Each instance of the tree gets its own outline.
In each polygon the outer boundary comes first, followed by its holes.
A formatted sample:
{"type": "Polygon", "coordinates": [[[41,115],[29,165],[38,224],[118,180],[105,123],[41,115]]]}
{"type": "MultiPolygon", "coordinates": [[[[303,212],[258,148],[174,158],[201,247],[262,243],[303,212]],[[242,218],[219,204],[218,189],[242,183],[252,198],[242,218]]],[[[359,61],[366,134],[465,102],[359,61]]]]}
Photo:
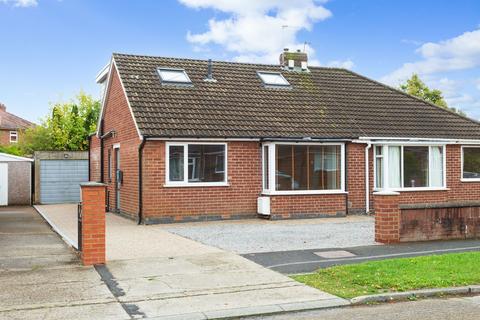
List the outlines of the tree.
{"type": "Polygon", "coordinates": [[[20,146],[24,154],[31,154],[35,151],[42,150],[75,151],[88,150],[88,135],[95,131],[100,109],[100,102],[80,91],[75,100],[68,103],[57,103],[52,106],[50,114],[46,118],[42,120],[41,124],[33,128],[27,129],[20,146]]]}
{"type": "Polygon", "coordinates": [[[413,74],[410,79],[406,80],[406,82],[400,85],[400,89],[405,92],[409,94],[436,105],[442,108],[451,110],[463,116],[467,116],[464,112],[458,109],[453,107],[449,107],[445,100],[441,91],[437,89],[431,89],[421,80],[417,74],[413,74]]]}

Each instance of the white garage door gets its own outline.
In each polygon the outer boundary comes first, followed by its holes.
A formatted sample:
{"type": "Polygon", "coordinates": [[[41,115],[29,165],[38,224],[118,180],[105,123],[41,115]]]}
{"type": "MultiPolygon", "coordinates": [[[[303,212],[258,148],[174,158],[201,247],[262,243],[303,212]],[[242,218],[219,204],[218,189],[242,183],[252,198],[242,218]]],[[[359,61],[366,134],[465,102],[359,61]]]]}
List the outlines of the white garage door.
{"type": "Polygon", "coordinates": [[[40,202],[43,204],[68,203],[80,202],[80,183],[88,181],[88,160],[40,160],[40,202]]]}

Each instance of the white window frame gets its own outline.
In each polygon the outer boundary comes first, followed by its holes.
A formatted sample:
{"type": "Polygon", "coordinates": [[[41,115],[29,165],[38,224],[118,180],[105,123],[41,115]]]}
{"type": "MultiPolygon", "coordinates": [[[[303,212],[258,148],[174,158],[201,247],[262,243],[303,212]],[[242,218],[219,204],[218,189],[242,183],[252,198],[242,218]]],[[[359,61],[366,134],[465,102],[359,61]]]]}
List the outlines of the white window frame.
{"type": "Polygon", "coordinates": [[[296,195],[319,194],[346,194],[345,187],[345,143],[330,142],[326,143],[318,142],[320,143],[306,142],[268,142],[262,144],[262,194],[267,195],[296,195]],[[333,145],[334,146],[340,146],[340,153],[341,157],[340,166],[340,189],[322,190],[276,190],[276,160],[275,156],[276,154],[275,150],[277,145],[300,145],[323,146],[333,145]],[[268,158],[268,167],[269,189],[265,189],[265,179],[264,175],[265,171],[265,160],[264,162],[265,154],[265,146],[267,146],[268,158]]]}
{"type": "Polygon", "coordinates": [[[464,149],[467,148],[480,148],[480,145],[470,145],[466,146],[461,146],[461,173],[460,180],[463,182],[480,182],[480,178],[464,178],[464,149]]]}
{"type": "Polygon", "coordinates": [[[374,160],[377,156],[376,147],[383,146],[383,165],[384,169],[383,180],[383,188],[379,188],[376,186],[377,170],[376,160],[373,164],[374,171],[373,175],[374,187],[374,191],[378,191],[387,190],[399,192],[404,191],[433,191],[448,190],[446,178],[446,144],[426,143],[407,143],[401,144],[397,143],[390,143],[374,144],[374,160]],[[429,187],[404,187],[404,147],[409,146],[428,147],[429,153],[429,160],[428,164],[429,168],[428,181],[429,187]],[[400,167],[401,183],[402,187],[398,188],[389,188],[388,172],[389,168],[389,153],[388,146],[396,147],[400,147],[400,167]],[[430,175],[431,173],[431,156],[430,156],[432,147],[442,147],[442,158],[443,168],[442,173],[443,175],[442,180],[443,184],[442,187],[430,187],[431,179],[430,175]]]}
{"type": "Polygon", "coordinates": [[[164,187],[204,187],[225,186],[229,186],[228,181],[228,144],[224,142],[210,142],[206,141],[202,142],[185,142],[165,142],[165,182],[164,187]],[[212,182],[188,182],[188,164],[189,160],[188,153],[188,145],[223,145],[225,150],[224,159],[225,162],[224,167],[224,181],[212,182]],[[169,181],[170,173],[169,175],[170,170],[169,165],[170,164],[169,157],[169,150],[171,146],[182,146],[184,149],[184,175],[183,173],[184,181],[169,181]]]}
{"type": "Polygon", "coordinates": [[[10,143],[18,143],[18,131],[13,130],[9,132],[9,137],[10,143]],[[15,136],[15,140],[12,140],[12,136],[15,136]]]}

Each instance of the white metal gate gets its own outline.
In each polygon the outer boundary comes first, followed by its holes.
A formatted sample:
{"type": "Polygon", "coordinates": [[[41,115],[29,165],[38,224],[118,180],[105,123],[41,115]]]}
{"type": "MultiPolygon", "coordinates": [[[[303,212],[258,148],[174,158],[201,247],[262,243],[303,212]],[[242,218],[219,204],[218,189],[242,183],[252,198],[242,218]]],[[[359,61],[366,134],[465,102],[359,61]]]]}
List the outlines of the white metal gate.
{"type": "Polygon", "coordinates": [[[0,163],[0,205],[8,205],[8,163],[0,163]]]}

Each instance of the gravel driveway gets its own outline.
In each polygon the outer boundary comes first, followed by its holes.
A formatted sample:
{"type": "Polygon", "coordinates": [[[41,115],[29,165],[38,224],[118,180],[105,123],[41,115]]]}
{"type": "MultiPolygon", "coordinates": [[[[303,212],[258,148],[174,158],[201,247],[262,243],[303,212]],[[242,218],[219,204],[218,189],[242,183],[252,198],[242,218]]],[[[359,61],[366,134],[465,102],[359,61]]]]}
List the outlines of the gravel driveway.
{"type": "Polygon", "coordinates": [[[232,221],[206,222],[179,224],[164,226],[167,231],[195,240],[208,245],[241,254],[250,253],[296,250],[347,247],[372,245],[376,244],[374,240],[374,218],[365,216],[350,216],[345,218],[333,218],[273,221],[257,219],[252,220],[232,221]]]}

